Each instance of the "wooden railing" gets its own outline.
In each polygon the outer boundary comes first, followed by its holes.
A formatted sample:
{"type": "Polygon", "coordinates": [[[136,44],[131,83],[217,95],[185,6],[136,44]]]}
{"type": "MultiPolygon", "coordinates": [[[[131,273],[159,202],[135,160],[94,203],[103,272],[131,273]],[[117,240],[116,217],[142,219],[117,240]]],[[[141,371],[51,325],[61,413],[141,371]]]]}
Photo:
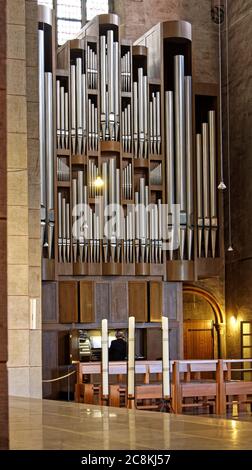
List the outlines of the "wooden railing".
{"type": "MultiPolygon", "coordinates": [[[[181,413],[185,409],[195,407],[203,407],[219,415],[225,414],[228,406],[237,403],[240,411],[244,411],[247,404],[252,404],[252,380],[243,380],[244,372],[252,372],[252,359],[232,360],[182,360],[170,361],[171,388],[170,399],[170,409],[176,413],[181,413]],[[233,378],[234,374],[240,374],[239,380],[233,378]]],[[[135,374],[136,380],[134,404],[137,408],[157,408],[156,402],[163,399],[162,386],[162,361],[135,361],[135,374]]],[[[78,370],[75,397],[76,401],[83,401],[87,403],[93,403],[102,404],[101,387],[101,363],[90,363],[77,363],[78,370]],[[89,377],[89,383],[84,383],[83,377],[89,377]]],[[[115,377],[116,383],[110,385],[109,406],[127,406],[127,362],[109,362],[109,376],[115,377]]]]}

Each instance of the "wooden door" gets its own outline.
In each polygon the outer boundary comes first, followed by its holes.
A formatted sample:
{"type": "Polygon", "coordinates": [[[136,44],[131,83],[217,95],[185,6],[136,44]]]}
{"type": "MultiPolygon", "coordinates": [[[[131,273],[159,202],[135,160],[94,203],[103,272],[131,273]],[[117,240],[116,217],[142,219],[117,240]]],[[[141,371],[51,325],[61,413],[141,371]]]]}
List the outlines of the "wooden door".
{"type": "Polygon", "coordinates": [[[80,322],[83,323],[94,323],[95,321],[95,289],[94,282],[92,281],[81,281],[80,284],[80,322]]]}
{"type": "Polygon", "coordinates": [[[213,322],[210,320],[186,320],[184,323],[184,358],[193,360],[200,359],[214,359],[214,337],[213,322]]]}
{"type": "Polygon", "coordinates": [[[148,315],[147,292],[147,281],[129,281],[128,285],[129,311],[129,316],[134,316],[136,322],[148,322],[148,315]]]}
{"type": "Polygon", "coordinates": [[[59,283],[59,315],[60,323],[74,323],[78,322],[78,281],[63,281],[59,283]]]}

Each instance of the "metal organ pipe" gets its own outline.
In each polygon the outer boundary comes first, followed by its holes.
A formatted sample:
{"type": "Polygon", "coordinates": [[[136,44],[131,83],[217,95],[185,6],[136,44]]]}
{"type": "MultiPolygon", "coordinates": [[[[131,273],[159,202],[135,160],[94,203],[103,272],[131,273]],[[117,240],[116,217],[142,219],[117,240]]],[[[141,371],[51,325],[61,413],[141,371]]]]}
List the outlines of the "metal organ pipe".
{"type": "Polygon", "coordinates": [[[59,262],[62,262],[62,196],[60,191],[58,194],[58,256],[59,262]]]}
{"type": "Polygon", "coordinates": [[[191,260],[192,256],[193,229],[192,224],[193,226],[193,154],[192,131],[192,78],[189,76],[185,76],[185,112],[186,142],[186,187],[187,209],[187,245],[188,259],[191,260]]]}
{"type": "Polygon", "coordinates": [[[65,92],[65,148],[68,149],[69,147],[69,97],[68,92],[65,92]]]}
{"type": "Polygon", "coordinates": [[[60,89],[60,105],[61,123],[61,148],[64,149],[65,149],[65,93],[64,86],[61,86],[60,89]]]}
{"type": "Polygon", "coordinates": [[[114,42],[114,50],[113,48],[114,56],[114,69],[113,73],[115,73],[114,89],[115,97],[115,140],[118,141],[119,137],[119,47],[118,42],[114,42]]]}
{"type": "MultiPolygon", "coordinates": [[[[77,217],[80,215],[78,213],[76,217],[75,215],[73,218],[73,260],[76,264],[77,260],[77,238],[78,234],[76,228],[77,217]]],[[[78,180],[74,179],[72,181],[72,203],[73,209],[75,212],[76,214],[77,208],[76,209],[77,204],[77,181],[78,180]]]]}
{"type": "Polygon", "coordinates": [[[175,176],[174,171],[174,119],[173,92],[168,90],[165,94],[165,103],[166,125],[166,148],[167,170],[167,200],[169,208],[169,212],[171,212],[171,207],[174,203],[174,180],[175,176]]]}
{"type": "Polygon", "coordinates": [[[60,82],[61,81],[57,80],[56,85],[56,102],[57,108],[56,112],[57,124],[57,148],[59,149],[61,145],[61,122],[60,103],[60,82]]]}
{"type": "Polygon", "coordinates": [[[53,92],[52,73],[48,71],[45,75],[45,90],[46,104],[45,108],[46,136],[46,159],[47,199],[48,233],[48,258],[51,259],[53,252],[53,244],[54,222],[54,157],[53,130],[53,92]]]}
{"type": "Polygon", "coordinates": [[[114,92],[114,55],[113,46],[114,34],[112,30],[107,31],[107,43],[108,65],[108,86],[109,108],[108,112],[109,116],[109,132],[110,140],[114,140],[115,136],[114,131],[115,119],[115,115],[114,92]]]}
{"type": "Polygon", "coordinates": [[[217,217],[217,194],[216,187],[217,189],[216,180],[216,120],[215,111],[211,110],[208,114],[209,126],[209,142],[210,164],[210,199],[211,221],[211,239],[212,253],[212,257],[215,258],[216,248],[216,240],[218,220],[217,217]]]}
{"type": "Polygon", "coordinates": [[[47,205],[46,202],[46,160],[45,137],[45,74],[44,51],[44,31],[39,29],[38,33],[39,49],[39,131],[40,139],[39,143],[40,153],[40,189],[41,211],[41,240],[42,248],[44,245],[45,238],[46,210],[47,205]]]}
{"type": "Polygon", "coordinates": [[[210,218],[210,186],[209,163],[209,127],[207,123],[202,123],[202,139],[203,161],[203,195],[204,217],[204,237],[205,257],[208,257],[209,238],[210,218]]]}
{"type": "Polygon", "coordinates": [[[134,130],[133,134],[134,144],[134,155],[136,159],[138,156],[138,86],[137,82],[134,82],[133,87],[133,109],[134,107],[133,118],[134,130]]]}
{"type": "Polygon", "coordinates": [[[101,99],[101,121],[102,139],[105,140],[106,136],[106,37],[101,35],[100,40],[100,67],[101,99]]]}
{"type": "Polygon", "coordinates": [[[203,176],[202,153],[202,138],[201,134],[197,134],[196,137],[196,149],[197,171],[197,213],[198,235],[198,254],[199,258],[201,258],[202,248],[202,241],[203,219],[203,176]]]}
{"type": "Polygon", "coordinates": [[[139,110],[138,108],[139,120],[139,157],[143,159],[144,153],[144,106],[143,85],[143,69],[139,67],[138,72],[138,104],[139,110]]]}
{"type": "Polygon", "coordinates": [[[186,208],[186,192],[185,169],[185,111],[184,88],[184,56],[178,55],[180,56],[175,56],[175,115],[175,136],[176,158],[176,203],[181,205],[181,212],[185,212],[186,208]]]}
{"type": "Polygon", "coordinates": [[[144,152],[145,158],[147,158],[148,152],[148,136],[149,132],[148,131],[148,81],[147,76],[144,76],[143,79],[144,104],[143,102],[144,106],[144,152]]]}
{"type": "Polygon", "coordinates": [[[82,139],[83,135],[82,120],[82,59],[77,57],[76,62],[76,90],[77,112],[77,153],[81,155],[82,149],[82,139]]]}
{"type": "Polygon", "coordinates": [[[83,132],[82,130],[83,138],[83,154],[87,153],[86,152],[87,136],[87,124],[86,101],[86,75],[84,74],[82,74],[82,118],[83,132]]]}
{"type": "Polygon", "coordinates": [[[76,149],[76,69],[75,65],[71,65],[70,77],[71,91],[71,133],[72,151],[75,155],[76,149]]]}

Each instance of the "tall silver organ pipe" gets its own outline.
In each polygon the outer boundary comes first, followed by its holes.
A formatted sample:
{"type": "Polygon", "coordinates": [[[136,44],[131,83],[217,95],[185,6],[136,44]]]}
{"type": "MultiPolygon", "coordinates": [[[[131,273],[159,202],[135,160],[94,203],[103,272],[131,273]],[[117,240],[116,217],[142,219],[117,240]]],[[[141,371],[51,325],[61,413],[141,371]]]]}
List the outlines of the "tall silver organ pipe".
{"type": "Polygon", "coordinates": [[[75,214],[72,219],[73,228],[72,232],[73,238],[73,260],[76,264],[77,260],[77,240],[78,236],[77,229],[77,219],[78,215],[76,214],[77,210],[77,181],[78,180],[74,179],[72,181],[72,205],[74,213],[75,214]]]}
{"type": "Polygon", "coordinates": [[[211,237],[212,257],[215,258],[216,250],[216,240],[218,220],[217,217],[217,195],[216,172],[216,120],[215,111],[210,110],[208,114],[209,128],[209,141],[210,163],[210,199],[211,221],[211,237]]]}
{"type": "Polygon", "coordinates": [[[169,212],[171,212],[171,206],[175,203],[174,184],[175,180],[174,167],[174,114],[173,95],[173,91],[166,91],[165,96],[165,116],[166,118],[165,122],[166,136],[166,150],[167,172],[167,181],[166,179],[167,187],[167,200],[169,212]]]}
{"type": "Polygon", "coordinates": [[[186,212],[186,195],[185,150],[185,110],[184,87],[184,56],[178,55],[180,56],[175,56],[175,81],[174,79],[175,87],[175,136],[176,158],[176,203],[180,205],[182,214],[186,212]]]}
{"type": "Polygon", "coordinates": [[[107,124],[106,113],[106,38],[103,34],[100,38],[100,77],[101,99],[101,125],[102,139],[105,140],[106,136],[106,128],[107,124]]]}
{"type": "MultiPolygon", "coordinates": [[[[148,156],[149,126],[149,114],[148,91],[148,81],[147,76],[144,75],[143,68],[138,68],[138,81],[133,83],[133,132],[134,154],[135,158],[147,158],[148,156]]],[[[131,129],[128,131],[130,140],[132,140],[131,133],[131,129]]]]}
{"type": "Polygon", "coordinates": [[[203,163],[203,203],[204,225],[204,241],[205,257],[208,257],[209,240],[210,218],[210,186],[209,163],[209,128],[208,123],[202,123],[202,141],[203,163]]]}
{"type": "Polygon", "coordinates": [[[45,240],[46,224],[46,209],[47,205],[46,200],[46,161],[45,138],[45,78],[44,43],[45,40],[44,35],[44,31],[39,29],[38,31],[39,53],[39,128],[40,140],[39,144],[40,150],[40,175],[41,181],[40,188],[41,210],[41,242],[43,248],[45,240]]]}
{"type": "Polygon", "coordinates": [[[60,104],[60,80],[57,80],[56,85],[56,104],[57,108],[56,111],[57,115],[56,120],[57,118],[57,148],[59,149],[61,145],[61,123],[60,104]]]}
{"type": "Polygon", "coordinates": [[[82,153],[82,142],[83,136],[82,117],[83,117],[82,108],[83,101],[82,100],[82,59],[77,57],[76,62],[76,96],[77,118],[77,153],[80,154],[82,153]]]}
{"type": "Polygon", "coordinates": [[[114,51],[113,46],[114,38],[114,34],[112,30],[107,32],[107,51],[108,59],[107,57],[108,69],[108,93],[109,107],[108,111],[109,121],[109,132],[110,140],[114,140],[115,136],[115,114],[114,83],[114,51]]]}
{"type": "Polygon", "coordinates": [[[197,173],[197,214],[198,236],[198,257],[201,258],[202,252],[202,242],[203,220],[203,173],[202,150],[202,138],[201,134],[196,134],[196,151],[197,173]]]}
{"type": "Polygon", "coordinates": [[[76,67],[75,65],[71,65],[70,77],[71,89],[71,135],[72,151],[74,155],[76,152],[76,67]]]}
{"type": "Polygon", "coordinates": [[[114,73],[116,70],[116,75],[114,84],[115,90],[114,88],[115,100],[115,140],[118,141],[119,139],[119,118],[120,120],[119,113],[119,63],[119,47],[118,42],[114,42],[113,48],[114,58],[114,73]]]}
{"type": "Polygon", "coordinates": [[[87,104],[86,99],[86,75],[84,74],[82,74],[82,124],[83,128],[82,132],[83,138],[83,144],[82,153],[84,154],[86,153],[87,143],[87,112],[86,108],[87,104]]]}
{"type": "Polygon", "coordinates": [[[69,96],[68,92],[65,92],[65,148],[68,149],[69,147],[69,96]]]}
{"type": "Polygon", "coordinates": [[[186,194],[187,204],[186,208],[187,212],[187,249],[188,259],[191,260],[192,256],[193,230],[193,197],[194,193],[193,188],[193,153],[192,130],[192,78],[189,76],[185,76],[185,112],[186,142],[186,194]]]}
{"type": "Polygon", "coordinates": [[[39,30],[38,34],[39,52],[39,121],[40,143],[40,162],[41,194],[41,239],[42,249],[46,249],[46,254],[44,250],[44,254],[49,260],[54,257],[53,247],[54,237],[54,223],[55,219],[54,210],[54,130],[53,107],[53,88],[52,63],[50,60],[50,54],[46,55],[46,50],[52,48],[52,9],[40,5],[38,8],[38,16],[39,30]],[[47,47],[45,47],[45,41],[48,41],[47,47]]]}
{"type": "Polygon", "coordinates": [[[119,45],[117,41],[114,41],[114,30],[108,30],[106,36],[102,35],[100,38],[100,70],[101,84],[100,88],[101,108],[101,134],[102,140],[119,140],[119,125],[120,117],[119,108],[120,110],[119,101],[119,45]]]}
{"type": "Polygon", "coordinates": [[[137,82],[134,82],[133,87],[133,111],[134,109],[133,116],[133,124],[134,128],[133,130],[134,150],[134,155],[136,159],[138,156],[138,86],[137,82]]]}

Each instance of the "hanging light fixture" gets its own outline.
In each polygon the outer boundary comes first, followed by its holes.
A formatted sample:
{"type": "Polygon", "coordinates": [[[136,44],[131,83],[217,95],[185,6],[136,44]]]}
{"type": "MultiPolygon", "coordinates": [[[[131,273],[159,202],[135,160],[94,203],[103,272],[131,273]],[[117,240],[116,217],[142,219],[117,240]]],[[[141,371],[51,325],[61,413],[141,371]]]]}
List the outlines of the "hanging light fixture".
{"type": "Polygon", "coordinates": [[[227,159],[228,181],[228,243],[229,247],[228,248],[228,252],[233,252],[232,239],[232,231],[231,208],[231,172],[230,149],[230,103],[229,80],[229,35],[228,12],[228,0],[225,0],[226,25],[226,70],[227,92],[226,96],[227,104],[227,159]]]}
{"type": "Polygon", "coordinates": [[[219,32],[219,38],[218,42],[219,48],[219,95],[219,111],[220,133],[220,158],[221,162],[220,175],[220,182],[218,186],[218,190],[225,190],[226,186],[224,182],[223,157],[223,129],[222,106],[222,49],[221,30],[221,26],[224,20],[224,9],[223,0],[212,0],[212,4],[211,13],[213,21],[218,24],[219,32]]]}

